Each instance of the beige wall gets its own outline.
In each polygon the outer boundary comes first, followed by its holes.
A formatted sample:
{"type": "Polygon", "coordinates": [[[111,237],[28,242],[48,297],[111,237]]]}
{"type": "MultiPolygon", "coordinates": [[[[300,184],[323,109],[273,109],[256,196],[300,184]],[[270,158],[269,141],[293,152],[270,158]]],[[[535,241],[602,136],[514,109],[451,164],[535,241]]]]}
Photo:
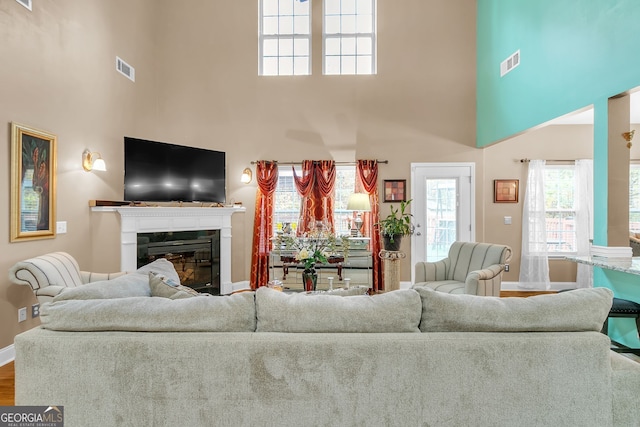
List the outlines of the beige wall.
{"type": "MultiPolygon", "coordinates": [[[[531,131],[485,149],[484,161],[486,173],[483,184],[486,190],[483,203],[485,210],[485,232],[486,241],[504,243],[510,245],[514,252],[509,272],[504,275],[504,281],[518,281],[522,241],[521,236],[523,200],[527,179],[527,164],[518,160],[522,159],[569,160],[593,158],[593,125],[554,125],[531,131]],[[518,204],[493,203],[493,179],[519,179],[520,187],[520,197],[518,204]],[[512,225],[504,225],[504,216],[512,216],[512,225]]],[[[552,282],[575,282],[576,268],[575,263],[555,259],[550,261],[550,278],[552,282]]],[[[634,144],[630,151],[630,157],[636,159],[640,157],[640,144],[634,144]]],[[[618,201],[621,210],[628,209],[628,194],[626,199],[618,201]]],[[[628,170],[629,166],[627,161],[621,168],[628,170]]]]}
{"type": "Polygon", "coordinates": [[[0,194],[4,208],[0,212],[0,350],[12,344],[14,335],[38,324],[38,320],[28,320],[23,323],[17,323],[17,309],[37,302],[29,288],[9,284],[6,271],[17,261],[51,251],[67,251],[77,258],[84,269],[106,270],[118,267],[117,257],[116,236],[111,235],[104,243],[95,241],[91,232],[92,227],[103,226],[89,212],[87,201],[94,198],[122,199],[122,134],[135,133],[142,122],[137,118],[142,110],[148,118],[155,115],[155,74],[154,70],[156,15],[152,0],[113,0],[61,1],[45,0],[33,2],[33,13],[16,2],[7,0],[0,3],[0,56],[2,63],[0,70],[0,121],[5,131],[0,133],[0,194]],[[59,235],[54,239],[9,243],[10,205],[10,122],[17,122],[55,134],[58,138],[57,187],[57,221],[68,221],[68,233],[59,235]],[[85,173],[81,166],[81,153],[86,148],[101,152],[110,170],[105,173],[85,173]],[[138,78],[135,84],[114,71],[116,54],[135,67],[138,78]]]}

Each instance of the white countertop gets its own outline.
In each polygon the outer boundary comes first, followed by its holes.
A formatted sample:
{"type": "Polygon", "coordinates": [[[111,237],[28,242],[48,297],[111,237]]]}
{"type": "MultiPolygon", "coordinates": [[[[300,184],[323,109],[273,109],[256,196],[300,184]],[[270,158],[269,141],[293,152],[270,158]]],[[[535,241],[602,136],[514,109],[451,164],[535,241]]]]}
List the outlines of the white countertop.
{"type": "Polygon", "coordinates": [[[626,258],[611,258],[587,256],[567,256],[566,259],[570,261],[599,267],[631,274],[640,275],[640,257],[626,258]]]}

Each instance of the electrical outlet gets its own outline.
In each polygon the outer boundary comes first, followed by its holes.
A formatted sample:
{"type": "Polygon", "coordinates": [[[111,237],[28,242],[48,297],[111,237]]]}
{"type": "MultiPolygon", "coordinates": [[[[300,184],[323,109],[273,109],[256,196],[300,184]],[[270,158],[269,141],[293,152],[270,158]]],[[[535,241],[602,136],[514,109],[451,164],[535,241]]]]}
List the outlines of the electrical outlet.
{"type": "Polygon", "coordinates": [[[505,268],[504,270],[505,272],[509,272],[510,268],[509,264],[505,264],[505,268]]]}
{"type": "Polygon", "coordinates": [[[39,304],[33,304],[32,307],[32,312],[31,317],[34,318],[39,317],[40,314],[39,309],[39,304]]]}
{"type": "Polygon", "coordinates": [[[26,307],[23,307],[18,310],[18,322],[22,322],[26,320],[27,318],[27,311],[26,307]]]}
{"type": "Polygon", "coordinates": [[[56,224],[56,233],[59,234],[63,234],[67,233],[67,222],[65,221],[57,221],[56,224]]]}

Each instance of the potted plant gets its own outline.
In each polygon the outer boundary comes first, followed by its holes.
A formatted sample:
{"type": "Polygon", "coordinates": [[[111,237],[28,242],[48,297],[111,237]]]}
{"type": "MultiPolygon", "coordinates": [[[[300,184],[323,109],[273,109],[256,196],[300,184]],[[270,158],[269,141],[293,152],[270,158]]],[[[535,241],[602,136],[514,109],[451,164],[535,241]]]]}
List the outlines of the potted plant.
{"type": "Polygon", "coordinates": [[[414,227],[411,222],[412,214],[406,212],[406,208],[410,204],[411,200],[406,201],[402,201],[399,208],[397,210],[392,204],[390,207],[390,214],[384,219],[379,221],[376,225],[379,229],[383,239],[383,246],[386,251],[397,251],[399,250],[402,237],[413,233],[414,227]]]}

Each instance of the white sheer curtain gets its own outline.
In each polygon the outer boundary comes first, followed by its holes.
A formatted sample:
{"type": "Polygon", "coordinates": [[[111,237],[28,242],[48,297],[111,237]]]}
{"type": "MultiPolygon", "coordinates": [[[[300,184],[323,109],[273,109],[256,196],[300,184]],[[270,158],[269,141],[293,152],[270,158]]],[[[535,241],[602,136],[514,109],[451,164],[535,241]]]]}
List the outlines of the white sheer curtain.
{"type": "MultiPolygon", "coordinates": [[[[578,256],[588,256],[590,251],[590,241],[593,237],[593,161],[590,159],[577,160],[575,164],[575,191],[574,191],[576,215],[576,247],[578,256]]],[[[593,287],[593,267],[588,265],[578,263],[577,270],[577,287],[582,288],[593,287]]]]}
{"type": "Polygon", "coordinates": [[[522,233],[522,250],[519,279],[519,287],[530,289],[550,289],[546,228],[544,180],[545,172],[545,160],[530,160],[528,168],[528,175],[523,208],[522,233]]]}

